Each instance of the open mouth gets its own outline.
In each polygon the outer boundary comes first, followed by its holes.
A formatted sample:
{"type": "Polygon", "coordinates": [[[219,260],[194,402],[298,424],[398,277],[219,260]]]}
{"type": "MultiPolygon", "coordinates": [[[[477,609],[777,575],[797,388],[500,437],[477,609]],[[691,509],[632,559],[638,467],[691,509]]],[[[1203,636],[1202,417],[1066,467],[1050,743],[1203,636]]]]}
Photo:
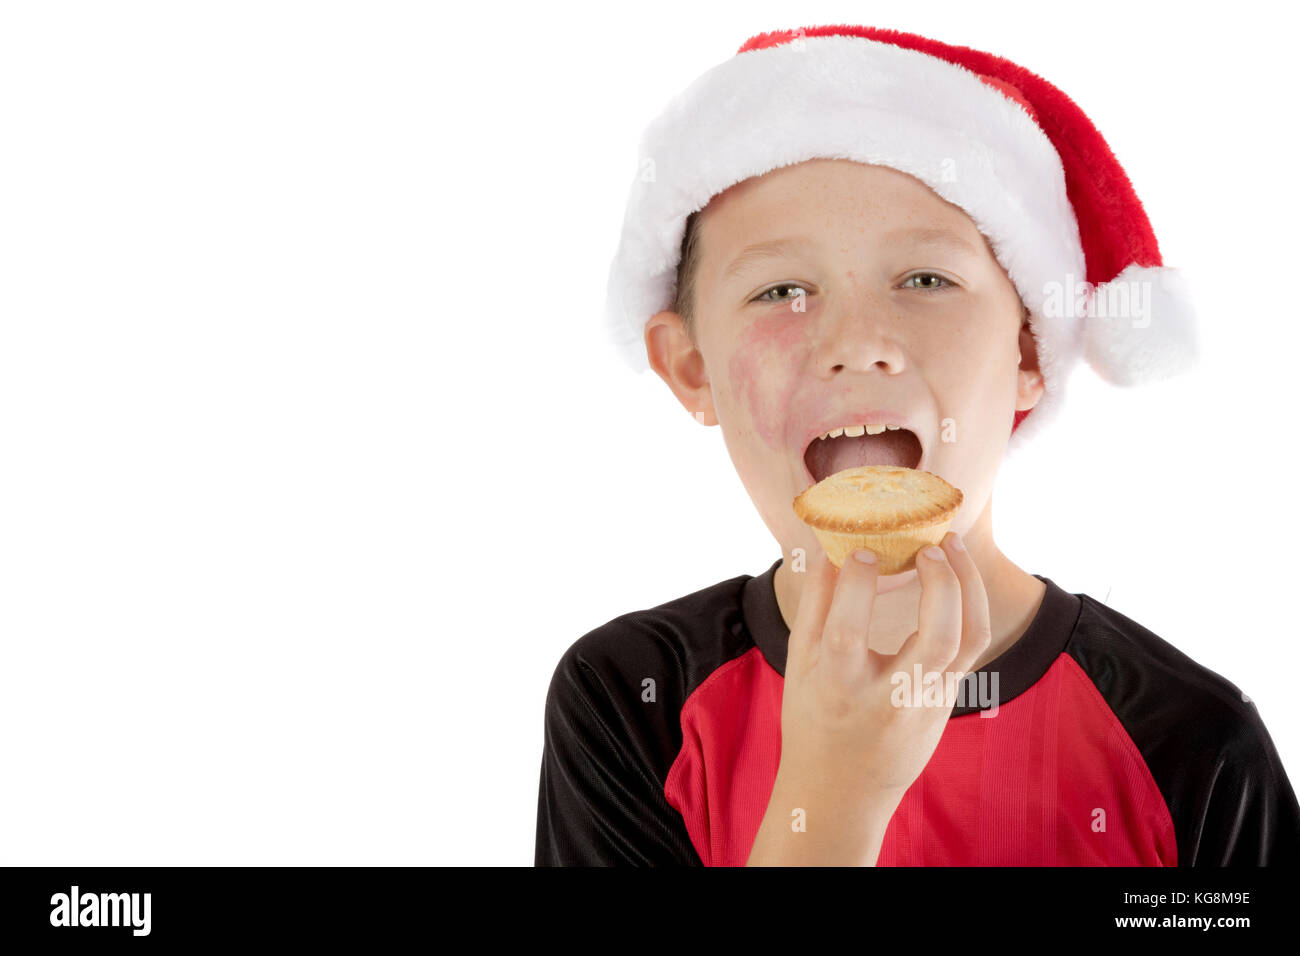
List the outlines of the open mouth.
{"type": "Polygon", "coordinates": [[[867,433],[859,427],[846,429],[840,436],[814,438],[804,452],[804,463],[814,482],[818,482],[842,470],[870,465],[892,465],[916,469],[921,462],[924,451],[921,441],[915,433],[906,428],[888,429],[875,434],[867,433]]]}

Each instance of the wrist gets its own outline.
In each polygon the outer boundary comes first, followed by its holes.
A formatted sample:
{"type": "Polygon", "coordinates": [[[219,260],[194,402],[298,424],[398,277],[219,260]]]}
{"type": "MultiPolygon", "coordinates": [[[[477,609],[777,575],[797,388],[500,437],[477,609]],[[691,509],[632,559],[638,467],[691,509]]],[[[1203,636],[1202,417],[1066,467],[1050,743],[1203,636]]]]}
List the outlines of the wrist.
{"type": "Polygon", "coordinates": [[[866,821],[888,821],[901,803],[908,787],[882,787],[862,773],[848,774],[824,771],[825,764],[809,765],[794,761],[781,761],[772,787],[774,796],[779,792],[787,799],[802,797],[808,803],[847,812],[866,821]]]}
{"type": "Polygon", "coordinates": [[[783,865],[875,865],[890,821],[902,798],[904,791],[887,790],[838,780],[825,776],[802,774],[787,766],[774,783],[768,807],[758,832],[751,864],[767,862],[783,865]]]}

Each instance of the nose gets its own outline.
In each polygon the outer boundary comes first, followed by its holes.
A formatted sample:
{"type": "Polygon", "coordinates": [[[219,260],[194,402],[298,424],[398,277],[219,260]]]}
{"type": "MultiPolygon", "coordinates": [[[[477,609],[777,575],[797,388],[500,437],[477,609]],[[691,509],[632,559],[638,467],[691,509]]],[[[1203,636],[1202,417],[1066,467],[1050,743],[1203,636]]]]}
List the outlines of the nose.
{"type": "Polygon", "coordinates": [[[849,370],[864,371],[875,367],[891,375],[903,370],[905,360],[903,347],[899,337],[899,322],[887,305],[874,296],[860,295],[851,302],[842,302],[824,310],[820,318],[818,353],[818,366],[836,374],[849,370]]]}

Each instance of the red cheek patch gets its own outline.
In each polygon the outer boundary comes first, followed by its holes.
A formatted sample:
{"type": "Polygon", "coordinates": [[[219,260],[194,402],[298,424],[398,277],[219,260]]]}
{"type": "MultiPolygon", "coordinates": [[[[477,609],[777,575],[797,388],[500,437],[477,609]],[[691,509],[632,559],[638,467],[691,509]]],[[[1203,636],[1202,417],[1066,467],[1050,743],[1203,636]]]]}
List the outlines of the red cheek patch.
{"type": "Polygon", "coordinates": [[[797,390],[799,370],[805,366],[804,326],[798,318],[772,317],[751,322],[742,333],[741,340],[729,363],[730,386],[737,403],[748,410],[751,426],[768,446],[783,451],[789,447],[787,431],[796,410],[791,408],[797,390]]]}

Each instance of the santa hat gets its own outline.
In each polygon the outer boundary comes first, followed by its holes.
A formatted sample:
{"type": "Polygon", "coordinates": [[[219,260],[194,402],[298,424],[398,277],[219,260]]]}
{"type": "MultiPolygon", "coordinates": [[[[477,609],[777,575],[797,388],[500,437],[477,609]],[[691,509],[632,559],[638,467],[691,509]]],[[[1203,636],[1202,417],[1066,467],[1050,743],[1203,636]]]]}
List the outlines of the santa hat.
{"type": "Polygon", "coordinates": [[[613,343],[635,370],[648,368],[643,329],[649,317],[673,306],[680,248],[687,218],[728,187],[776,168],[815,158],[844,158],[906,172],[967,213],[986,238],[1028,310],[1046,390],[1033,410],[1015,412],[1008,449],[1016,448],[1058,414],[1069,373],[1081,357],[1108,383],[1127,386],[1168,378],[1197,361],[1196,322],[1186,281],[1178,271],[1164,266],[1151,225],[1130,181],[1106,142],[1079,107],[1049,82],[1002,57],[894,30],[840,25],[759,34],[745,42],[736,55],[700,76],[645,129],[617,254],[610,268],[605,321],[613,343]]]}

